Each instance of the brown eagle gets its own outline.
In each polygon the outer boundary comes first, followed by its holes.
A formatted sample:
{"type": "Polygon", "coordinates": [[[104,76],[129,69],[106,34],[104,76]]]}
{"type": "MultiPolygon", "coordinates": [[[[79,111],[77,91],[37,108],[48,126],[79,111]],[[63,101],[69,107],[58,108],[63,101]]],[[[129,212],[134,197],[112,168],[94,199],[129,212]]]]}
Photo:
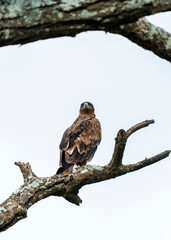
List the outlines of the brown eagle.
{"type": "Polygon", "coordinates": [[[97,148],[101,140],[101,125],[94,112],[94,106],[89,102],[83,102],[80,107],[80,112],[77,118],[71,126],[67,128],[63,135],[59,148],[60,148],[60,161],[59,168],[56,173],[61,176],[68,175],[72,170],[75,164],[79,166],[87,165],[85,164],[92,159],[97,148]]]}

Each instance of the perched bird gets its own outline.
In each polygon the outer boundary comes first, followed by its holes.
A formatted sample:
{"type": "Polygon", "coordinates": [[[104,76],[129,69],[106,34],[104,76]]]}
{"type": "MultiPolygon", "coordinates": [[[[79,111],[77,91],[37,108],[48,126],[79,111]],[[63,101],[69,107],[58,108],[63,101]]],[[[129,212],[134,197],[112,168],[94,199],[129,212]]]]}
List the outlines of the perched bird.
{"type": "Polygon", "coordinates": [[[79,166],[84,166],[89,161],[93,158],[95,152],[101,140],[101,125],[94,112],[94,106],[89,102],[85,102],[81,104],[79,114],[77,118],[71,126],[67,128],[63,135],[59,148],[60,148],[60,161],[59,168],[57,171],[57,175],[62,176],[68,175],[72,171],[75,164],[79,166]]]}

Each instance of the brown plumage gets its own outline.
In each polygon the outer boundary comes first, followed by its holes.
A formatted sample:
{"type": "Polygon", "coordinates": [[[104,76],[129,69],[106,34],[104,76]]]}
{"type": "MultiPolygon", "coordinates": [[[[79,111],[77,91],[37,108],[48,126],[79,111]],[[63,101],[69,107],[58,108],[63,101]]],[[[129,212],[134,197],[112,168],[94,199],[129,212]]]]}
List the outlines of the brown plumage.
{"type": "Polygon", "coordinates": [[[94,113],[94,108],[92,104],[88,102],[83,102],[80,107],[80,111],[79,115],[72,125],[64,132],[60,145],[60,165],[57,174],[61,176],[68,175],[72,170],[74,166],[74,164],[81,166],[86,165],[86,163],[92,159],[97,148],[101,140],[101,128],[99,120],[96,117],[94,113]]]}

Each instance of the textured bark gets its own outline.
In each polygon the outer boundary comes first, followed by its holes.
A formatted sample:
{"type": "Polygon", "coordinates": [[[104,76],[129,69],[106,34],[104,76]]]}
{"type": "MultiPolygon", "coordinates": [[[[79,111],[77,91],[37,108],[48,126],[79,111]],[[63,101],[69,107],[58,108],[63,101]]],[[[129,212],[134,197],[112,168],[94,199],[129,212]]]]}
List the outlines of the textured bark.
{"type": "Polygon", "coordinates": [[[43,39],[65,36],[74,36],[79,33],[90,30],[100,30],[112,32],[117,32],[127,37],[146,49],[151,50],[158,55],[170,61],[170,55],[165,57],[165,52],[158,54],[163,48],[167,50],[171,48],[171,44],[170,42],[171,36],[163,31],[165,30],[154,32],[156,28],[146,22],[138,22],[133,25],[119,26],[122,25],[137,21],[139,18],[156,13],[171,10],[171,0],[146,0],[142,1],[130,0],[125,1],[117,0],[108,0],[104,1],[100,0],[89,0],[85,1],[81,0],[77,0],[73,1],[69,0],[36,0],[38,1],[31,0],[27,1],[21,0],[10,0],[6,1],[4,0],[0,2],[0,19],[1,23],[0,30],[0,46],[4,46],[14,44],[22,44],[43,39]],[[158,43],[165,44],[167,45],[156,51],[156,46],[152,47],[151,44],[156,43],[155,36],[158,36],[158,43]],[[165,39],[161,38],[164,33],[165,39]],[[145,37],[142,36],[145,32],[145,37]]]}
{"type": "Polygon", "coordinates": [[[108,31],[112,33],[117,33],[122,35],[126,37],[140,46],[146,49],[151,51],[160,57],[165,59],[171,62],[171,34],[167,32],[161,28],[155,26],[149,22],[144,18],[140,19],[136,22],[124,25],[122,25],[115,31],[114,32],[112,28],[108,28],[108,31]]]}
{"type": "Polygon", "coordinates": [[[110,179],[112,179],[130,172],[138,170],[152,164],[165,158],[170,155],[170,150],[165,151],[151,158],[146,158],[145,160],[138,162],[134,164],[127,165],[123,165],[122,162],[125,147],[128,137],[135,132],[140,129],[145,127],[155,122],[152,120],[147,120],[140,123],[125,131],[122,129],[119,131],[115,140],[116,140],[114,151],[112,158],[108,165],[102,166],[88,165],[84,167],[79,167],[74,169],[72,173],[65,177],[59,177],[55,175],[51,177],[42,177],[40,178],[34,174],[29,163],[23,163],[19,162],[15,163],[20,169],[23,175],[24,180],[24,184],[18,189],[6,200],[0,205],[0,231],[3,231],[7,229],[23,218],[27,217],[27,210],[34,204],[40,200],[50,196],[61,196],[70,202],[79,205],[82,201],[78,195],[79,189],[86,185],[103,181],[110,179]]]}

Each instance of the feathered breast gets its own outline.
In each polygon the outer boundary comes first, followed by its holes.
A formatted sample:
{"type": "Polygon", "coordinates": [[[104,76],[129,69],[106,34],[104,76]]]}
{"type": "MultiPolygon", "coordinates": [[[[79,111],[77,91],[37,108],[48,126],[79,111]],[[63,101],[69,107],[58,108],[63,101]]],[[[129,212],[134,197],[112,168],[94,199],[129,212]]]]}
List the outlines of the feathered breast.
{"type": "Polygon", "coordinates": [[[97,148],[97,145],[100,143],[101,139],[101,128],[99,120],[94,117],[87,117],[83,119],[81,119],[77,118],[76,120],[71,127],[70,127],[64,132],[62,140],[60,144],[60,150],[65,152],[65,154],[61,155],[65,158],[60,160],[62,161],[60,162],[65,161],[71,164],[77,164],[89,161],[91,160],[97,148]]]}

